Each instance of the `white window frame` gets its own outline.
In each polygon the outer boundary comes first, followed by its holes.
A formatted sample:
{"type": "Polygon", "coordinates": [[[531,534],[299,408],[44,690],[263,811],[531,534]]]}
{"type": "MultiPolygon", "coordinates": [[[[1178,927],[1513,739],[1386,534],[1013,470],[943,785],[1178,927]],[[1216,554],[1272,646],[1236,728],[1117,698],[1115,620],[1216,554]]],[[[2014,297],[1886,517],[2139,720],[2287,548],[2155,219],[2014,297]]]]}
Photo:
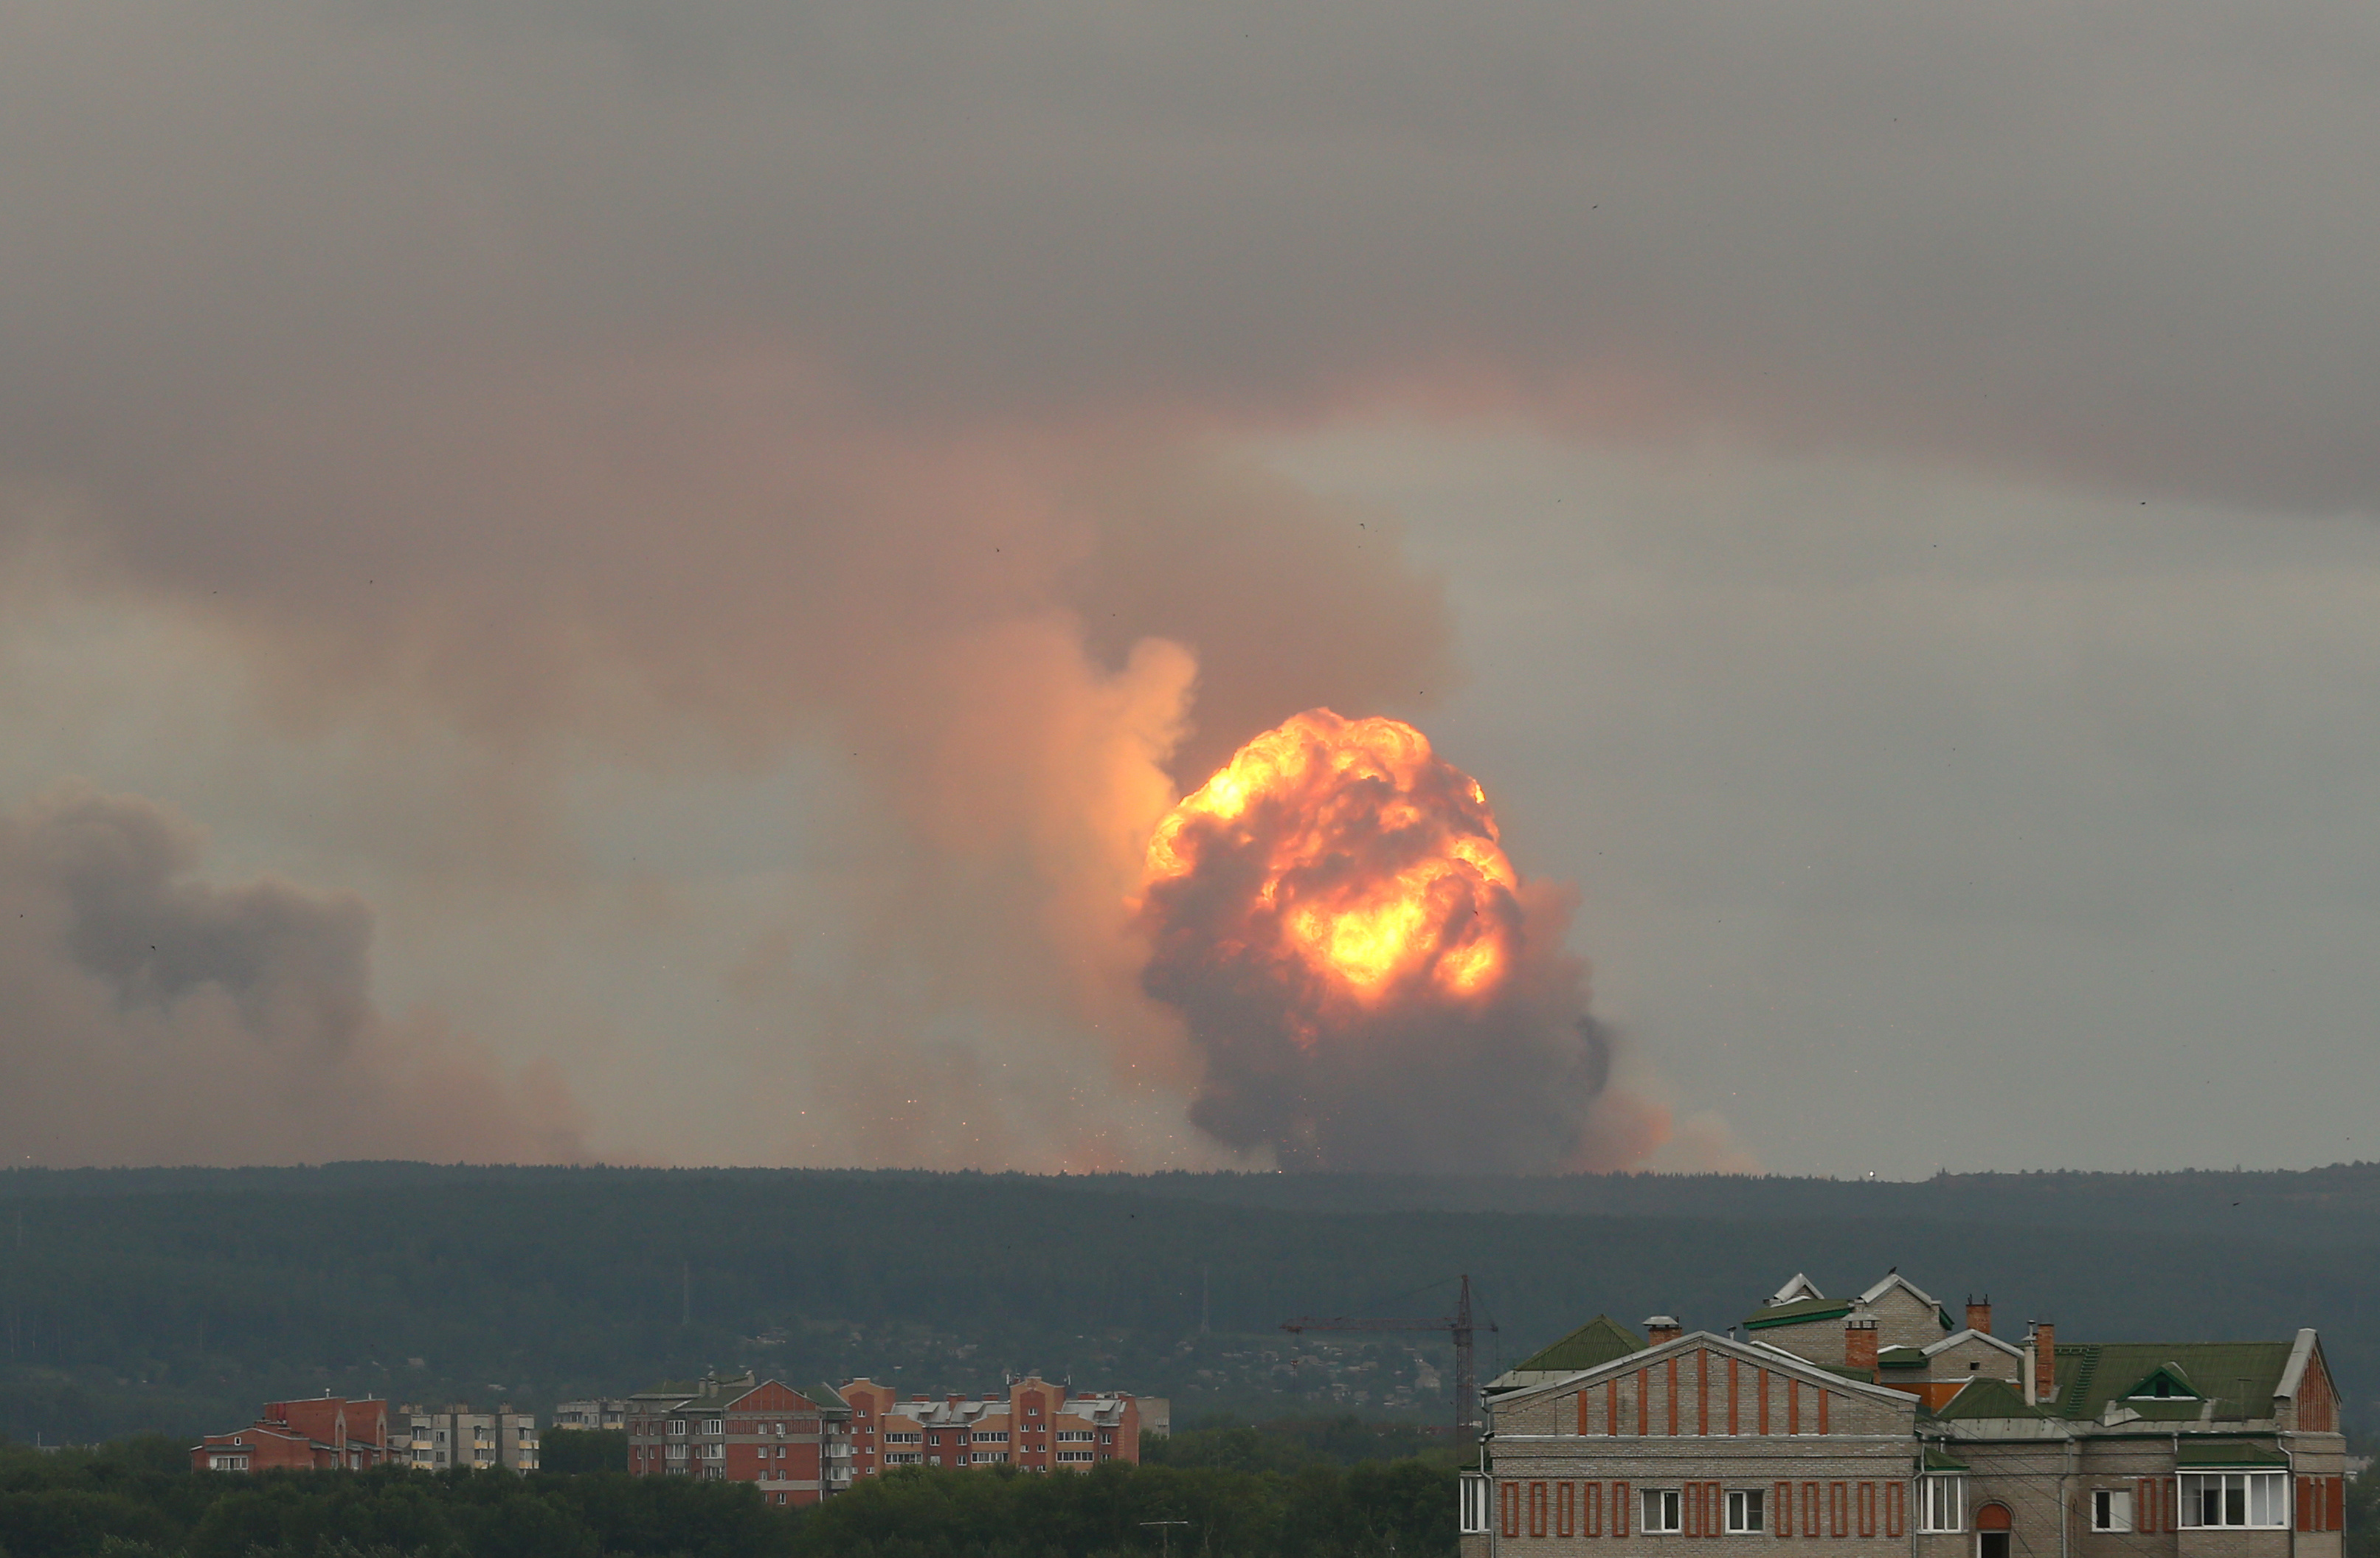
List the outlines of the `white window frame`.
{"type": "Polygon", "coordinates": [[[1461,1473],[1459,1484],[1459,1533],[1464,1535],[1483,1535],[1489,1533],[1492,1506],[1492,1480],[1485,1475],[1474,1472],[1461,1473]]]}
{"type": "Polygon", "coordinates": [[[1917,1530],[1925,1534],[1956,1533],[1966,1529],[1965,1478],[1961,1473],[1928,1473],[1919,1479],[1917,1530]]]}
{"type": "Polygon", "coordinates": [[[1725,1518],[1728,1534],[1766,1535],[1766,1489],[1732,1489],[1727,1491],[1725,1518]]]}
{"type": "Polygon", "coordinates": [[[2216,1471],[2179,1473],[2179,1526],[2184,1529],[2287,1529],[2289,1525],[2288,1474],[2281,1471],[2216,1471]],[[2216,1501],[2216,1520],[2205,1520],[2206,1500],[2211,1494],[2216,1501]],[[2230,1519],[2235,1494],[2241,1519],[2230,1519]]]}
{"type": "Polygon", "coordinates": [[[1682,1529],[1682,1499],[1681,1488],[1645,1488],[1639,1490],[1639,1533],[1645,1535],[1678,1535],[1682,1529]]]}
{"type": "Polygon", "coordinates": [[[2096,1532],[2127,1533],[2134,1529],[2133,1491],[2126,1488],[2098,1488],[2091,1491],[2091,1529],[2096,1532]]]}

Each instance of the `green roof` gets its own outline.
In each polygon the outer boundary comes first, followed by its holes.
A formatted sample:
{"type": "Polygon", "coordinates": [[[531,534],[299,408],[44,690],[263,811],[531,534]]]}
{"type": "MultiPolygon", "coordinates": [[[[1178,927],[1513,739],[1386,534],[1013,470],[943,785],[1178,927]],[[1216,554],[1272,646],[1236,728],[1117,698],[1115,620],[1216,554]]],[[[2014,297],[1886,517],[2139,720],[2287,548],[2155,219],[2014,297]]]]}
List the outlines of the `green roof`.
{"type": "Polygon", "coordinates": [[[2242,1441],[2186,1441],[2180,1447],[2178,1464],[2184,1467],[2283,1467],[2289,1465],[2288,1459],[2277,1447],[2242,1441]]]}
{"type": "Polygon", "coordinates": [[[1977,1378],[1965,1384],[1946,1405],[1937,1410],[1937,1417],[1947,1419],[2042,1418],[2047,1414],[2026,1403],[2015,1388],[1996,1379],[1977,1378]]]}
{"type": "Polygon", "coordinates": [[[2195,1418],[2204,1401],[2188,1397],[2127,1399],[2137,1387],[2153,1383],[2160,1372],[2215,1401],[2214,1418],[2230,1420],[2270,1417],[2274,1394],[2293,1349],[2290,1342],[2262,1343],[2114,1344],[2059,1344],[2056,1348],[2056,1392],[2052,1400],[2043,1403],[2057,1415],[2071,1419],[2097,1418],[2112,1398],[2126,1407],[2152,1418],[2195,1418]]]}
{"type": "Polygon", "coordinates": [[[1851,1303],[1815,1297],[1757,1309],[1742,1322],[1747,1330],[1755,1330],[1840,1318],[1849,1314],[1852,1307],[1851,1303]]]}
{"type": "Polygon", "coordinates": [[[1912,1346],[1898,1346],[1880,1350],[1877,1360],[1878,1367],[1886,1369],[1926,1367],[1928,1361],[1924,1350],[1912,1346]]]}
{"type": "Polygon", "coordinates": [[[1602,1313],[1591,1321],[1512,1367],[1514,1372],[1559,1372],[1588,1369],[1643,1350],[1646,1344],[1634,1333],[1602,1313]]]}
{"type": "Polygon", "coordinates": [[[1924,1455],[1924,1469],[1930,1472],[1951,1471],[1966,1471],[1971,1468],[1933,1445],[1926,1445],[1924,1455]]]}

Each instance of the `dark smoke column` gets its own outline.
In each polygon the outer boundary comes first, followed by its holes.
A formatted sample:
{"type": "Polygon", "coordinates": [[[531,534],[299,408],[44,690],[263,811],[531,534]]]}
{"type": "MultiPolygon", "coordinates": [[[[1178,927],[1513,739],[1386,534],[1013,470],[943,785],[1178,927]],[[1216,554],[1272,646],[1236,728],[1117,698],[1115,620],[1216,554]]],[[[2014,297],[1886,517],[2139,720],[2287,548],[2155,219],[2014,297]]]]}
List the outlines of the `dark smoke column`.
{"type": "Polygon", "coordinates": [[[1560,894],[1521,882],[1503,853],[1481,786],[1435,756],[1422,733],[1392,719],[1349,720],[1315,709],[1257,737],[1167,817],[1152,837],[1138,920],[1152,947],[1143,987],[1183,1013],[1207,1065],[1191,1119],[1232,1148],[1270,1147],[1284,1168],[1551,1171],[1581,1160],[1591,1104],[1606,1080],[1609,1047],[1587,1012],[1584,965],[1561,950],[1568,904],[1560,894]]]}

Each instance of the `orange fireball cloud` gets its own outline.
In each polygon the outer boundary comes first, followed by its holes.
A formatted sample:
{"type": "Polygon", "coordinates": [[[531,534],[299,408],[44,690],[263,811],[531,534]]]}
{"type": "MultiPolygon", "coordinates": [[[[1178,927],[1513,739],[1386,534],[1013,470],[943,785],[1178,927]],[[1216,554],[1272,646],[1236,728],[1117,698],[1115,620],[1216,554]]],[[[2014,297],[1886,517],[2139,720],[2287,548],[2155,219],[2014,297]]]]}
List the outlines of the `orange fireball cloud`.
{"type": "MultiPolygon", "coordinates": [[[[1269,1150],[1285,1165],[1328,1168],[1482,1164],[1542,1170],[1609,1157],[1588,1139],[1609,1066],[1609,1039],[1586,1013],[1584,968],[1560,952],[1567,905],[1559,895],[1527,890],[1504,853],[1481,785],[1436,755],[1419,729],[1390,718],[1346,719],[1328,708],[1309,710],[1255,737],[1160,822],[1151,836],[1137,917],[1151,948],[1144,988],[1182,1013],[1206,1067],[1192,1119],[1229,1147],[1269,1150]]],[[[1634,1139],[1621,1161],[1633,1161],[1649,1144],[1634,1139]]]]}
{"type": "Polygon", "coordinates": [[[1426,736],[1407,724],[1381,717],[1349,721],[1326,709],[1306,712],[1254,739],[1161,822],[1148,846],[1150,884],[1195,875],[1205,853],[1254,847],[1261,856],[1264,875],[1249,902],[1244,950],[1274,947],[1352,999],[1367,1004],[1392,997],[1485,998],[1509,971],[1518,931],[1517,878],[1497,842],[1496,825],[1478,783],[1435,758],[1426,736]]]}

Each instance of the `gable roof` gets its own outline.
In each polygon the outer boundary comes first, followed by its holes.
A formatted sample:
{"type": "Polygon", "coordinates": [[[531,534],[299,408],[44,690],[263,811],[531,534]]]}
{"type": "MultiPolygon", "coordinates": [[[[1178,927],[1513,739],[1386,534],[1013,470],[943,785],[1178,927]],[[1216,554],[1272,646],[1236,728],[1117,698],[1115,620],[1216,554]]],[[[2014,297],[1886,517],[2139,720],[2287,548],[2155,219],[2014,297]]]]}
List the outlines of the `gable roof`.
{"type": "MultiPolygon", "coordinates": [[[[2163,1367],[2177,1369],[2214,1404],[2214,1415],[2218,1421],[2269,1418],[2281,1380],[2298,1346],[2295,1342],[2124,1344],[2057,1344],[2055,1394],[2042,1406],[2068,1419],[2097,1418],[2110,1400],[2118,1400],[2163,1367]]],[[[2166,1409],[2196,1416],[2202,1401],[2183,1398],[2166,1409]]],[[[2157,1403],[2123,1402],[2127,1407],[2154,1417],[2157,1403]]]]}
{"type": "Polygon", "coordinates": [[[1512,1372],[1573,1371],[1589,1369],[1645,1349],[1645,1343],[1640,1336],[1605,1314],[1599,1314],[1587,1322],[1513,1366],[1512,1372]]]}
{"type": "Polygon", "coordinates": [[[1742,1358],[1773,1372],[1799,1376],[1804,1382],[1909,1410],[1917,1407],[1917,1398],[1907,1392],[1874,1384],[1862,1369],[1840,1373],[1760,1341],[1743,1341],[1706,1332],[1694,1332],[1582,1370],[1534,1372],[1536,1377],[1523,1377],[1523,1370],[1512,1370],[1497,1382],[1512,1382],[1503,1389],[1491,1388],[1493,1400],[1502,1404],[1545,1393],[1571,1391],[1672,1357],[1706,1348],[1721,1355],[1742,1358]]]}
{"type": "Polygon", "coordinates": [[[1808,1298],[1823,1298],[1823,1295],[1804,1273],[1798,1272],[1767,1301],[1767,1307],[1775,1307],[1808,1298]]]}
{"type": "Polygon", "coordinates": [[[2005,1353],[2012,1358],[2020,1358],[2023,1356],[2022,1348],[1988,1333],[1971,1329],[1959,1331],[1934,1343],[1922,1349],[1923,1355],[1929,1357],[1971,1340],[1982,1342],[2005,1353]]]}
{"type": "Polygon", "coordinates": [[[1859,1302],[1864,1305],[1873,1305],[1877,1299],[1897,1287],[1934,1312],[1942,1329],[1946,1332],[1952,1330],[1954,1324],[1947,1309],[1940,1302],[1898,1272],[1896,1268],[1861,1295],[1859,1302]]]}

